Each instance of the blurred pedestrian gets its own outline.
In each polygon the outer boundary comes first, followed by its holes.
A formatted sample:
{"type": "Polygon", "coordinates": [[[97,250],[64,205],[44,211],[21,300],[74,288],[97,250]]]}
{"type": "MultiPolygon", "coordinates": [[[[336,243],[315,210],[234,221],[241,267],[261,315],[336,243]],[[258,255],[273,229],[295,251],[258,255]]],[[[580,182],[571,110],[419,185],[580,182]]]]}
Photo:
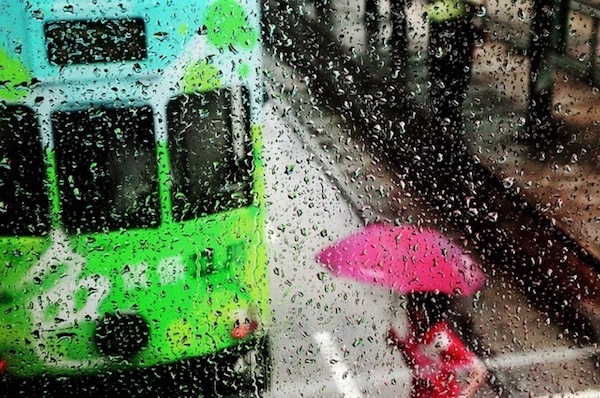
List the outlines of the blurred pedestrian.
{"type": "Polygon", "coordinates": [[[316,259],[335,275],[389,288],[402,295],[408,295],[409,334],[402,339],[393,327],[389,332],[389,342],[399,347],[412,371],[413,377],[411,398],[438,398],[471,397],[486,379],[487,371],[482,362],[451,329],[446,319],[450,304],[450,298],[463,298],[471,296],[485,285],[486,276],[471,255],[461,246],[452,242],[447,236],[438,231],[409,224],[398,226],[385,223],[374,223],[322,250],[317,254],[316,259]],[[458,381],[462,370],[466,370],[468,374],[464,383],[458,381]]]}
{"type": "Polygon", "coordinates": [[[462,108],[467,92],[472,62],[471,55],[474,42],[474,31],[471,21],[471,12],[462,0],[438,0],[430,2],[426,7],[425,17],[429,24],[428,60],[429,64],[429,95],[436,123],[450,127],[450,134],[459,132],[463,129],[462,108]]]}
{"type": "Polygon", "coordinates": [[[367,37],[366,43],[367,47],[367,51],[372,55],[376,54],[379,49],[379,24],[380,20],[379,9],[379,0],[365,0],[364,21],[365,28],[365,32],[367,37]]]}
{"type": "Polygon", "coordinates": [[[448,295],[437,293],[410,293],[408,297],[409,334],[403,338],[392,327],[388,333],[389,343],[399,348],[411,370],[412,380],[410,398],[451,398],[458,397],[462,398],[473,397],[482,384],[486,383],[487,375],[487,370],[484,364],[474,353],[469,350],[458,336],[453,331],[446,320],[447,312],[450,305],[450,299],[448,295]]]}
{"type": "MultiPolygon", "coordinates": [[[[389,68],[386,68],[386,72],[390,72],[390,78],[398,83],[403,83],[406,75],[406,70],[408,54],[408,30],[406,9],[411,0],[389,0],[389,6],[390,10],[389,21],[390,35],[389,39],[390,53],[390,61],[389,68]]],[[[381,47],[382,41],[380,37],[380,24],[382,20],[380,9],[381,0],[365,0],[364,7],[364,21],[366,38],[367,52],[372,58],[375,65],[380,64],[381,57],[383,53],[381,47]]]]}
{"type": "Polygon", "coordinates": [[[329,0],[312,0],[313,5],[315,10],[315,14],[317,18],[317,21],[321,24],[328,30],[334,25],[333,18],[334,15],[333,2],[329,0]]]}

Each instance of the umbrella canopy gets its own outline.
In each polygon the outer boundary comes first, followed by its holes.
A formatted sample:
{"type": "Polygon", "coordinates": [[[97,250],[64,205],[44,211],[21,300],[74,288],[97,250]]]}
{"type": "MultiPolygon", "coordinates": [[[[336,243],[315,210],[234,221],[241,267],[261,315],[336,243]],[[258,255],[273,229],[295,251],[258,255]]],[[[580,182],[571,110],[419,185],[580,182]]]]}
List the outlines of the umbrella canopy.
{"type": "Polygon", "coordinates": [[[453,295],[457,294],[467,296],[479,290],[485,283],[485,275],[473,258],[464,250],[438,231],[424,229],[408,224],[400,226],[379,223],[368,226],[356,234],[343,239],[319,253],[316,259],[328,268],[334,275],[346,277],[370,284],[388,287],[403,294],[419,292],[438,292],[453,295]]]}

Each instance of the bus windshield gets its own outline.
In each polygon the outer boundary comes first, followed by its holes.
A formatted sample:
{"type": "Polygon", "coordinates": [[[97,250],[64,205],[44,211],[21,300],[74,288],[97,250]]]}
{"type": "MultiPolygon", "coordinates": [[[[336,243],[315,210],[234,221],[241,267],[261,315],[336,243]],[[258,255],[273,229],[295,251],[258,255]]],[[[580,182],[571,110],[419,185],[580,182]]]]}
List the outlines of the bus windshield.
{"type": "Polygon", "coordinates": [[[49,202],[44,183],[44,166],[41,143],[34,113],[31,109],[20,105],[10,105],[6,106],[0,104],[0,235],[39,235],[48,231],[50,219],[49,214],[49,202]]]}
{"type": "Polygon", "coordinates": [[[126,228],[136,228],[159,227],[160,217],[156,148],[154,134],[152,109],[148,106],[125,108],[90,108],[85,110],[61,111],[52,114],[52,122],[55,139],[57,168],[61,205],[61,216],[67,232],[96,232],[126,228]]]}
{"type": "Polygon", "coordinates": [[[252,153],[249,135],[250,130],[248,113],[249,100],[247,92],[243,87],[230,90],[223,90],[181,95],[170,101],[167,108],[168,116],[169,148],[174,182],[173,197],[173,213],[176,220],[186,220],[249,205],[251,197],[251,175],[252,153]]]}

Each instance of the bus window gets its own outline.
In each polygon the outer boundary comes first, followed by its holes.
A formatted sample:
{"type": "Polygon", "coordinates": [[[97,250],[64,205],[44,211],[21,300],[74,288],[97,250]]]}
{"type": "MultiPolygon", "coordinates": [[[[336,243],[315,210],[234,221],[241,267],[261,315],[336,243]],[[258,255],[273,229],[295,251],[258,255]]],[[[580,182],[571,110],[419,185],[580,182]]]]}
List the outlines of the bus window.
{"type": "Polygon", "coordinates": [[[46,190],[44,186],[44,165],[41,142],[34,112],[25,106],[0,106],[0,235],[37,235],[45,233],[49,228],[49,202],[46,190]]]}
{"type": "Polygon", "coordinates": [[[251,196],[251,152],[249,136],[248,97],[246,90],[240,88],[230,91],[213,91],[180,96],[170,101],[168,109],[169,150],[173,168],[174,179],[173,200],[173,213],[176,219],[185,220],[249,205],[251,196]]]}
{"type": "Polygon", "coordinates": [[[151,108],[147,106],[138,108],[94,108],[83,110],[56,112],[52,117],[53,129],[55,137],[62,220],[67,230],[72,231],[91,232],[129,228],[157,227],[160,222],[156,151],[153,128],[153,117],[151,108]]]}
{"type": "Polygon", "coordinates": [[[86,64],[100,62],[112,62],[142,60],[147,56],[145,27],[142,19],[109,19],[107,20],[56,21],[46,23],[45,32],[49,62],[54,65],[86,64]]]}

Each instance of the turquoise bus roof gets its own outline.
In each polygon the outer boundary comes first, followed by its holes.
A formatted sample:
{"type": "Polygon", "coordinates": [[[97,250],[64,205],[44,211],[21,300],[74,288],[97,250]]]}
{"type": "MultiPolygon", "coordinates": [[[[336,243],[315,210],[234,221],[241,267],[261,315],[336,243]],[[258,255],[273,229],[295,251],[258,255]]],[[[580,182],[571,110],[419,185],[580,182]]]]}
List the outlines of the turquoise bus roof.
{"type": "Polygon", "coordinates": [[[198,45],[222,47],[232,44],[243,50],[251,49],[258,41],[259,22],[257,5],[253,2],[230,0],[159,0],[105,0],[101,1],[83,0],[74,1],[64,0],[33,0],[27,1],[0,0],[0,43],[6,53],[19,59],[35,78],[41,81],[63,78],[75,78],[92,77],[100,71],[105,76],[138,76],[159,74],[180,56],[182,50],[201,35],[206,38],[198,45]],[[144,21],[148,56],[140,60],[79,65],[75,68],[68,66],[52,65],[48,58],[44,29],[45,24],[60,21],[127,19],[139,18],[144,21]]]}

